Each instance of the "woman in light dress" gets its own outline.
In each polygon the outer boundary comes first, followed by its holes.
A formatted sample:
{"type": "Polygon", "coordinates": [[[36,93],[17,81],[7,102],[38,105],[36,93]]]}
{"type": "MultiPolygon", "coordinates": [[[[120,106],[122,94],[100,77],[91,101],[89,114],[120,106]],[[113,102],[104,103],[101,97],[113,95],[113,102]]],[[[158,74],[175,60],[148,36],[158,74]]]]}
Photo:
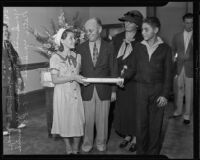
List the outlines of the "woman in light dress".
{"type": "Polygon", "coordinates": [[[79,145],[80,139],[84,132],[83,128],[85,120],[84,114],[84,110],[81,96],[79,83],[84,84],[83,79],[85,77],[79,76],[79,72],[81,64],[81,56],[70,50],[75,47],[75,42],[73,30],[61,28],[55,36],[55,42],[60,46],[59,51],[50,58],[50,65],[52,80],[55,85],[54,91],[53,104],[53,123],[51,133],[54,134],[59,134],[64,140],[66,147],[66,154],[77,154],[79,151],[79,145]]]}

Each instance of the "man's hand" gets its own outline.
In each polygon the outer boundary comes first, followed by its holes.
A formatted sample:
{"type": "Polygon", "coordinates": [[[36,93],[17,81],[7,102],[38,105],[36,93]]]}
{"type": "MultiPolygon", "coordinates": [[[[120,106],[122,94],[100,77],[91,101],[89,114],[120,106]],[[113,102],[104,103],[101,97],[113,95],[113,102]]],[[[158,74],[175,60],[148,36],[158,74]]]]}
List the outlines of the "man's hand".
{"type": "MultiPolygon", "coordinates": [[[[120,80],[120,81],[116,83],[119,87],[123,88],[124,86],[123,82],[124,84],[124,79],[120,80]]],[[[118,78],[120,78],[119,76],[118,78]]]]}
{"type": "Polygon", "coordinates": [[[111,97],[111,102],[117,101],[116,100],[116,92],[112,92],[111,97]]]}
{"type": "Polygon", "coordinates": [[[165,97],[160,96],[157,100],[158,105],[159,107],[163,107],[163,106],[167,105],[168,101],[165,97]]]}
{"type": "Polygon", "coordinates": [[[89,85],[91,83],[87,82],[84,82],[83,84],[85,87],[89,85]]]}

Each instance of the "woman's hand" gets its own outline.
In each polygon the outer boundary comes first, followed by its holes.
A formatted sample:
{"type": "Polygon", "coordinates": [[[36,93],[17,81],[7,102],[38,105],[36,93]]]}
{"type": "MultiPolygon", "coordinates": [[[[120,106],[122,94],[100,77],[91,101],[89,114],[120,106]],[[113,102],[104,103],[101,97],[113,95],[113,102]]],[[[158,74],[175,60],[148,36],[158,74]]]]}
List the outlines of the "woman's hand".
{"type": "MultiPolygon", "coordinates": [[[[120,80],[120,81],[116,83],[119,87],[123,88],[124,86],[123,82],[124,84],[124,79],[120,80]]],[[[118,78],[120,78],[119,76],[118,78]]]]}
{"type": "Polygon", "coordinates": [[[116,100],[116,92],[112,92],[111,97],[111,102],[117,101],[116,100]]]}
{"type": "Polygon", "coordinates": [[[74,80],[79,83],[83,84],[84,83],[83,78],[84,80],[84,77],[80,75],[74,75],[74,80]]]}
{"type": "Polygon", "coordinates": [[[79,83],[84,85],[85,86],[89,85],[89,83],[84,81],[83,79],[87,79],[86,78],[80,75],[75,75],[74,80],[79,83]]]}

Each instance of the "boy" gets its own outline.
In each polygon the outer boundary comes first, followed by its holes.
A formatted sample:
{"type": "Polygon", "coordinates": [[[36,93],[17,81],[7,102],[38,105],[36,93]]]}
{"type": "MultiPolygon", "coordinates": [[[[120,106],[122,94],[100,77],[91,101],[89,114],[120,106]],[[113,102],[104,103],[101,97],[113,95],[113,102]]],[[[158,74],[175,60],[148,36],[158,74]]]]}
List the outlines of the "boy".
{"type": "Polygon", "coordinates": [[[135,54],[133,54],[133,61],[126,71],[124,75],[124,79],[128,78],[133,75],[136,82],[136,104],[137,112],[136,116],[137,132],[136,136],[137,138],[137,154],[159,155],[161,146],[161,135],[162,125],[164,113],[164,106],[166,106],[168,102],[168,98],[172,82],[171,68],[172,64],[172,55],[170,47],[165,43],[163,42],[161,38],[157,35],[160,29],[160,22],[158,18],[154,17],[149,17],[144,20],[142,27],[142,33],[144,40],[135,46],[135,54]]]}

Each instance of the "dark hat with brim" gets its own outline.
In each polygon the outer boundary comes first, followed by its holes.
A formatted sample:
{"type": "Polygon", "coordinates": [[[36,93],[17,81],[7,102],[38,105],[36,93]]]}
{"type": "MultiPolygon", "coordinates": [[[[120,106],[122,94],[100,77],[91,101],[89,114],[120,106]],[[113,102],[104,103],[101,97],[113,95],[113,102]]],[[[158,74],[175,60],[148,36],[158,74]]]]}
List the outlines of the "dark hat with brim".
{"type": "Polygon", "coordinates": [[[128,21],[134,23],[139,26],[141,26],[143,20],[143,16],[139,11],[135,10],[131,11],[130,11],[124,14],[124,16],[118,19],[120,21],[125,22],[123,21],[128,21]]]}

